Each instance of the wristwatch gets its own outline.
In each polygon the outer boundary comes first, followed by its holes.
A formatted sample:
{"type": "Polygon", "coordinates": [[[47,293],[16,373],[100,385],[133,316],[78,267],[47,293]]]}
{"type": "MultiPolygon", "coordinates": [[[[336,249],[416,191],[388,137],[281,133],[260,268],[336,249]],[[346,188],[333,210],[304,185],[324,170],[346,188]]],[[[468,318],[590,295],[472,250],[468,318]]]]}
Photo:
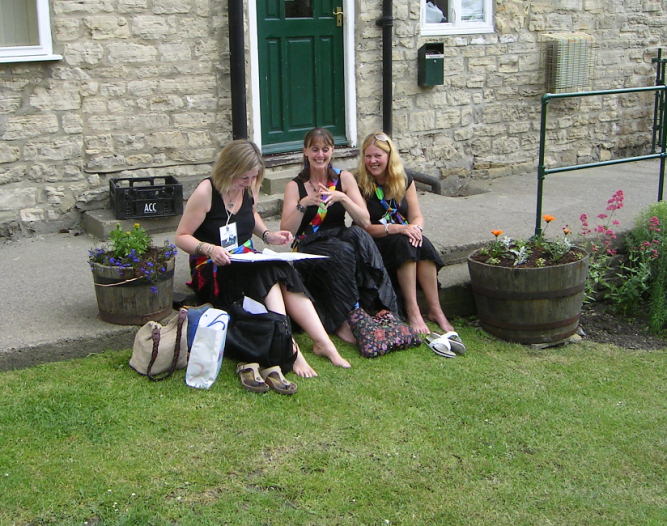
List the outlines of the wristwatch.
{"type": "Polygon", "coordinates": [[[306,207],[305,207],[299,202],[297,202],[296,207],[296,208],[299,212],[304,213],[306,212],[306,207]]]}

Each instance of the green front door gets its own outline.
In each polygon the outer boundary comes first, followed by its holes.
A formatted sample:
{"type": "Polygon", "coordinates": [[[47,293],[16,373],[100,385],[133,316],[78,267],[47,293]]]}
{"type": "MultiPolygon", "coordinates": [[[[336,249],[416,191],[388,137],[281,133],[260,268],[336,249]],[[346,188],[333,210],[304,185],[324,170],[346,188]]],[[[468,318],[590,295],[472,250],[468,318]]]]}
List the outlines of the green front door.
{"type": "Polygon", "coordinates": [[[301,149],[305,132],[314,127],[324,127],[330,130],[339,144],[345,143],[345,109],[343,56],[343,26],[338,24],[334,11],[342,11],[343,0],[257,0],[257,17],[262,139],[264,153],[287,152],[301,149]]]}

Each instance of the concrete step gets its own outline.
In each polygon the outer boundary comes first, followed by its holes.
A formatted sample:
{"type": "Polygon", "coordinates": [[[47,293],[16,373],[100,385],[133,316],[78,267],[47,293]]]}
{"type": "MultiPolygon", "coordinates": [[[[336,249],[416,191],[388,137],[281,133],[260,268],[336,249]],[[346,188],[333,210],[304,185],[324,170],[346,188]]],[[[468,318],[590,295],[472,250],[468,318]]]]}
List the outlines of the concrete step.
{"type": "MultiPolygon", "coordinates": [[[[100,240],[107,240],[109,233],[119,224],[123,230],[130,230],[135,223],[139,223],[150,235],[169,232],[175,232],[181,217],[180,215],[164,217],[151,217],[124,219],[116,219],[112,210],[108,208],[87,211],[82,214],[81,225],[84,232],[100,240]]],[[[279,218],[282,208],[282,193],[270,195],[259,194],[258,211],[263,218],[279,218]]]]}

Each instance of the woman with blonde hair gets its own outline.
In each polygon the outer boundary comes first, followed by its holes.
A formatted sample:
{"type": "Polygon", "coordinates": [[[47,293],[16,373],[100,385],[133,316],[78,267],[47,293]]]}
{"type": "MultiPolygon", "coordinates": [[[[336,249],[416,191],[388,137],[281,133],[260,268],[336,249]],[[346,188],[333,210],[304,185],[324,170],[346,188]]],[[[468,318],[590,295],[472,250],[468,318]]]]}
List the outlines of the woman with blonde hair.
{"type": "MultiPolygon", "coordinates": [[[[293,238],[291,232],[284,230],[272,231],[268,229],[255,207],[264,169],[261,153],[255,144],[246,140],[236,140],[227,144],[220,153],[211,176],[200,183],[188,200],[176,234],[176,245],[189,254],[192,280],[189,284],[195,291],[200,302],[207,302],[224,309],[233,302],[246,296],[264,304],[268,310],[292,317],[313,340],[313,353],[329,358],[335,365],[350,366],[341,357],[322,325],[299,275],[290,264],[278,261],[245,263],[231,261],[230,254],[252,251],[252,234],[258,235],[266,244],[279,245],[289,244],[293,238]]],[[[296,355],[293,370],[298,376],[309,377],[318,375],[307,362],[295,342],[294,347],[296,355]]]]}
{"type": "MultiPolygon", "coordinates": [[[[420,208],[414,181],[411,177],[407,176],[398,152],[390,137],[381,131],[367,136],[363,142],[358,177],[360,190],[366,201],[371,221],[367,230],[373,237],[382,255],[386,267],[397,287],[408,322],[414,329],[423,334],[430,333],[417,303],[417,286],[422,288],[428,308],[427,318],[435,323],[448,334],[448,339],[453,342],[461,341],[441,308],[438,291],[437,274],[443,263],[438,253],[429,240],[423,235],[424,219],[420,208]]],[[[462,344],[452,344],[451,350],[462,349],[462,344]]]]}
{"type": "Polygon", "coordinates": [[[328,256],[323,260],[315,259],[299,261],[295,264],[315,302],[316,308],[327,331],[350,343],[356,342],[347,318],[359,306],[372,314],[382,309],[395,311],[397,307],[396,296],[376,245],[364,228],[369,222],[369,215],[355,179],[350,172],[332,167],[334,140],[328,129],[316,128],[309,131],[304,138],[304,165],[302,171],[285,187],[281,226],[295,235],[294,247],[300,251],[328,256]],[[348,214],[354,224],[347,226],[346,219],[348,214]]]}

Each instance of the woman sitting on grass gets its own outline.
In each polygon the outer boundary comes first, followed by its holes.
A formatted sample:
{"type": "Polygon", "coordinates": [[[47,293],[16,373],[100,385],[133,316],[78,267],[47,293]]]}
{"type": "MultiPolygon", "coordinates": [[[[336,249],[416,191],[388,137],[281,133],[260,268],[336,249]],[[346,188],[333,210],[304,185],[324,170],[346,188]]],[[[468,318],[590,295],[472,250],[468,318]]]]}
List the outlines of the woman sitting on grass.
{"type": "Polygon", "coordinates": [[[304,140],[304,168],[286,187],[280,227],[296,235],[295,246],[298,251],[328,256],[328,259],[310,259],[295,262],[295,266],[300,273],[309,291],[314,297],[317,310],[327,331],[336,334],[345,341],[352,343],[356,341],[347,320],[348,315],[358,306],[371,313],[384,309],[395,311],[397,307],[394,291],[375,244],[364,228],[369,222],[368,212],[353,175],[349,172],[333,168],[331,163],[334,150],[334,140],[328,129],[316,128],[307,133],[304,140]],[[345,226],[348,213],[354,223],[352,227],[345,226]]]}
{"type": "MultiPolygon", "coordinates": [[[[233,302],[247,296],[263,303],[268,310],[282,314],[288,313],[313,340],[313,353],[326,357],[335,364],[345,367],[350,366],[340,355],[321,323],[299,275],[289,263],[277,261],[248,263],[231,261],[230,254],[252,250],[252,235],[255,234],[268,244],[281,245],[289,244],[293,238],[289,230],[269,231],[255,207],[264,169],[260,151],[254,143],[244,140],[238,140],[225,145],[214,167],[212,176],[202,181],[188,200],[176,233],[176,245],[189,254],[192,279],[190,284],[201,303],[211,302],[214,306],[225,309],[233,302]]],[[[293,367],[295,374],[304,377],[317,376],[294,342],[294,349],[297,355],[293,367]]]]}
{"type": "Polygon", "coordinates": [[[419,333],[428,334],[429,330],[421,313],[417,300],[417,287],[421,286],[428,308],[427,317],[450,335],[448,339],[459,338],[441,307],[438,290],[437,274],[443,263],[437,251],[423,233],[424,219],[420,208],[414,181],[406,174],[398,152],[390,137],[381,131],[366,137],[362,145],[362,156],[359,167],[358,181],[361,193],[365,197],[371,220],[367,230],[373,237],[382,255],[385,265],[393,280],[398,286],[399,295],[409,324],[419,333]]]}

